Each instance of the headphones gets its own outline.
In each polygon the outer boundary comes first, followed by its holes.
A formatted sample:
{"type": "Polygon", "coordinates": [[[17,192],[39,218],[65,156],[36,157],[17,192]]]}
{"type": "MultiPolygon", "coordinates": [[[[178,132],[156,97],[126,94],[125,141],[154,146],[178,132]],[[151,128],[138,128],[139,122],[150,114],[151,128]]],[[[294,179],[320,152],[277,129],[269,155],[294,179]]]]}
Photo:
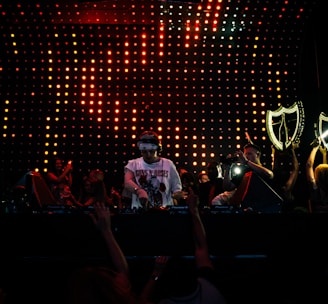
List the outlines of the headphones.
{"type": "Polygon", "coordinates": [[[137,140],[137,145],[138,149],[140,145],[142,143],[147,143],[155,145],[158,147],[157,150],[158,152],[162,152],[162,146],[161,142],[157,133],[153,131],[144,131],[139,137],[138,142],[137,140]]]}

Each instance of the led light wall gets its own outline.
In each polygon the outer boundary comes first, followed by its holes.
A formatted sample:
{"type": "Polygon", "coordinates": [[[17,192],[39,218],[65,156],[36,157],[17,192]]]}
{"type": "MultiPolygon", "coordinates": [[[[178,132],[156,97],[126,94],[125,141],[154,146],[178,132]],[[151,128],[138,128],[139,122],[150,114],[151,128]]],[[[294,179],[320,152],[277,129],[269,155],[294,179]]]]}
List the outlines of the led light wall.
{"type": "Polygon", "coordinates": [[[0,45],[0,76],[1,132],[0,141],[2,153],[1,166],[2,185],[8,184],[29,170],[47,171],[51,159],[54,155],[73,160],[75,174],[81,174],[95,168],[104,170],[108,183],[121,184],[124,166],[128,159],[140,156],[135,144],[138,135],[147,128],[159,132],[163,146],[163,155],[173,160],[178,167],[183,167],[195,173],[204,169],[207,163],[242,147],[247,142],[245,131],[263,150],[263,163],[271,166],[271,149],[265,125],[266,111],[276,109],[281,105],[288,107],[296,101],[303,100],[300,63],[309,21],[316,2],[299,0],[290,1],[252,0],[233,1],[209,0],[188,2],[148,0],[133,0],[80,2],[76,0],[22,1],[13,0],[1,2],[0,45]]]}

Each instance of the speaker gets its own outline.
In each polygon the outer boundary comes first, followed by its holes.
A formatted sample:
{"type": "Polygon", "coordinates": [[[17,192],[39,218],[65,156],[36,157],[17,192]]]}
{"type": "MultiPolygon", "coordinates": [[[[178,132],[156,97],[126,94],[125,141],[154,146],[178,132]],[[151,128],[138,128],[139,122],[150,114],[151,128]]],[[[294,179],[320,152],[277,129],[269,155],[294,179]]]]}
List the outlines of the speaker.
{"type": "Polygon", "coordinates": [[[157,150],[158,152],[162,152],[162,146],[161,142],[157,133],[153,131],[144,131],[139,137],[138,141],[137,142],[137,147],[139,148],[141,143],[147,143],[156,145],[158,147],[157,150]]]}

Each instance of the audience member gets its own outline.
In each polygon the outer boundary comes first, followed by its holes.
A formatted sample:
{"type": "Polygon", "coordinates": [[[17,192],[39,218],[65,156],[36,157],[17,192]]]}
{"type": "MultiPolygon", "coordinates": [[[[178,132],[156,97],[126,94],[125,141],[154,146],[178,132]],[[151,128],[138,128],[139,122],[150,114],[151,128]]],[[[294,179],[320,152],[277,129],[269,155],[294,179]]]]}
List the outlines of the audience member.
{"type": "Polygon", "coordinates": [[[219,194],[223,192],[223,171],[221,165],[216,161],[212,161],[207,164],[207,168],[206,170],[209,180],[208,182],[202,183],[199,184],[199,188],[200,208],[212,206],[211,205],[211,203],[214,198],[219,194]]]}
{"type": "MultiPolygon", "coordinates": [[[[222,182],[222,191],[213,198],[211,200],[209,203],[210,206],[217,205],[225,205],[228,198],[226,197],[230,196],[230,191],[226,191],[227,185],[227,178],[230,183],[231,166],[233,162],[233,158],[231,154],[230,154],[226,157],[221,157],[221,168],[223,173],[222,182]]],[[[233,190],[235,190],[233,186],[233,190]]]]}
{"type": "Polygon", "coordinates": [[[261,162],[261,150],[258,146],[253,143],[248,143],[244,146],[243,151],[239,150],[235,152],[234,156],[229,155],[227,159],[231,159],[231,161],[226,161],[223,167],[224,168],[223,187],[224,191],[214,198],[211,202],[212,205],[236,205],[236,207],[240,207],[240,202],[233,199],[237,192],[237,188],[241,183],[245,174],[247,174],[247,172],[251,172],[260,176],[263,180],[267,182],[272,181],[274,174],[271,170],[263,166],[261,162]]]}
{"type": "MultiPolygon", "coordinates": [[[[194,192],[196,192],[198,191],[195,177],[192,172],[184,171],[181,175],[180,177],[182,185],[182,190],[187,193],[188,193],[190,187],[192,188],[194,192]]],[[[176,205],[181,205],[185,206],[186,204],[186,196],[185,196],[176,201],[176,205]]]]}
{"type": "Polygon", "coordinates": [[[209,182],[209,177],[206,171],[201,171],[198,175],[198,182],[200,183],[204,183],[209,182]]]}
{"type": "Polygon", "coordinates": [[[199,198],[200,203],[199,204],[199,208],[203,209],[204,207],[208,207],[208,198],[211,186],[210,180],[208,175],[207,171],[201,171],[198,175],[198,183],[197,183],[199,198]]]}
{"type": "Polygon", "coordinates": [[[122,197],[118,190],[113,186],[111,187],[110,196],[109,194],[111,201],[111,205],[116,209],[121,209],[123,208],[122,197]]]}
{"type": "Polygon", "coordinates": [[[273,163],[272,169],[274,173],[273,187],[277,192],[283,199],[282,212],[290,212],[294,210],[295,206],[295,197],[293,191],[296,182],[299,174],[299,163],[296,154],[295,149],[299,147],[299,142],[293,142],[288,150],[281,151],[277,151],[273,145],[272,148],[272,155],[273,163]]]}
{"type": "Polygon", "coordinates": [[[313,142],[311,151],[306,163],[306,176],[310,191],[310,195],[309,202],[310,212],[323,213],[328,212],[328,164],[322,162],[327,160],[326,155],[327,151],[326,147],[322,147],[322,143],[320,138],[319,138],[313,142]],[[322,153],[323,159],[321,163],[317,165],[314,170],[314,165],[316,157],[318,150],[322,153]]]}
{"type": "Polygon", "coordinates": [[[273,179],[274,175],[273,171],[263,166],[261,162],[261,151],[260,147],[252,143],[248,143],[244,146],[243,151],[241,150],[236,151],[234,156],[236,159],[234,163],[228,163],[226,169],[229,178],[224,179],[224,188],[229,191],[234,190],[240,182],[243,176],[247,171],[251,171],[258,175],[266,181],[269,181],[273,179]],[[231,167],[235,164],[241,165],[240,169],[242,174],[235,174],[231,171],[231,167]]]}
{"type": "Polygon", "coordinates": [[[137,146],[140,151],[142,156],[138,158],[130,160],[128,162],[124,169],[124,188],[132,194],[131,208],[161,208],[175,205],[173,199],[179,200],[181,198],[186,195],[182,190],[182,186],[180,177],[175,165],[171,160],[159,156],[162,149],[162,145],[160,140],[158,134],[152,131],[145,131],[140,136],[137,142],[137,146]]]}
{"type": "Polygon", "coordinates": [[[113,233],[111,226],[111,213],[108,207],[102,202],[95,202],[94,205],[95,214],[90,213],[93,222],[101,234],[107,247],[107,254],[109,261],[109,265],[97,265],[83,266],[73,270],[68,279],[67,298],[67,303],[72,304],[103,304],[107,303],[124,304],[132,304],[136,303],[136,296],[132,288],[130,278],[130,272],[128,263],[113,233]]]}
{"type": "Polygon", "coordinates": [[[77,201],[75,197],[71,191],[72,183],[72,169],[73,171],[72,161],[68,161],[67,165],[64,168],[62,159],[55,157],[50,164],[50,168],[46,175],[46,180],[54,197],[59,205],[72,206],[77,205],[77,201]]]}
{"type": "Polygon", "coordinates": [[[256,173],[267,181],[272,180],[274,176],[274,175],[273,171],[263,166],[261,162],[261,151],[260,147],[252,143],[248,143],[244,146],[243,151],[240,150],[235,153],[238,158],[237,162],[241,163],[248,166],[249,169],[256,173]]]}
{"type": "Polygon", "coordinates": [[[95,201],[95,185],[93,181],[88,174],[85,177],[84,175],[81,185],[80,192],[78,198],[78,202],[79,206],[84,207],[93,205],[95,201]]]}
{"type": "Polygon", "coordinates": [[[107,193],[106,187],[104,181],[104,173],[100,170],[92,170],[88,175],[84,177],[82,182],[81,189],[78,201],[79,205],[84,207],[89,206],[93,206],[95,202],[104,202],[108,206],[114,208],[113,202],[111,198],[107,193]]]}
{"type": "MultiPolygon", "coordinates": [[[[226,205],[230,205],[230,200],[234,194],[238,186],[231,182],[233,174],[232,175],[233,169],[232,167],[234,164],[235,159],[233,158],[231,154],[229,154],[222,162],[223,177],[222,186],[223,192],[222,192],[218,194],[211,200],[210,205],[211,206],[220,205],[218,206],[226,205]]],[[[240,165],[237,169],[244,168],[238,173],[242,174],[245,169],[244,165],[240,165]]]]}
{"type": "Polygon", "coordinates": [[[168,257],[162,256],[156,258],[153,272],[142,293],[140,298],[142,303],[148,303],[171,304],[178,303],[221,304],[226,303],[224,298],[218,288],[215,270],[212,262],[210,256],[207,242],[205,229],[202,222],[199,211],[199,200],[198,196],[194,194],[190,186],[188,196],[186,200],[192,225],[192,234],[194,242],[194,259],[190,260],[179,256],[168,257]]]}

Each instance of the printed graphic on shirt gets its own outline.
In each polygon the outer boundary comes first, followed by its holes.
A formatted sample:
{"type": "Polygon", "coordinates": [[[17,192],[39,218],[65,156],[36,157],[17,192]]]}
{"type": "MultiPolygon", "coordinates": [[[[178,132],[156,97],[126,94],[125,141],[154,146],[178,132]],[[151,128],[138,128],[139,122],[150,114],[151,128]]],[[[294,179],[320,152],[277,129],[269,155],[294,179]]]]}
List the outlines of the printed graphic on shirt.
{"type": "Polygon", "coordinates": [[[136,173],[137,178],[139,183],[143,189],[147,192],[148,196],[148,200],[150,205],[150,207],[161,207],[163,203],[163,200],[162,193],[165,193],[166,188],[165,184],[158,179],[159,176],[162,180],[163,177],[168,177],[168,171],[166,170],[137,170],[136,173]]]}

